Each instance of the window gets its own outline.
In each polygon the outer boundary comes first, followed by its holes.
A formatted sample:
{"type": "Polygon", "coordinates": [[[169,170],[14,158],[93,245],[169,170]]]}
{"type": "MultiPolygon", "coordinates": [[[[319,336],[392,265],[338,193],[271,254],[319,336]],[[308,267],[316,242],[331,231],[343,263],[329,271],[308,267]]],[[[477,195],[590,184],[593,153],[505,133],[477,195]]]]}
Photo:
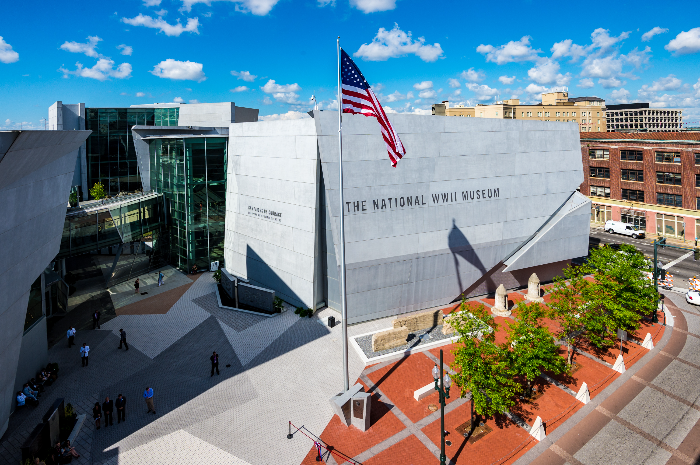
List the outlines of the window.
{"type": "Polygon", "coordinates": [[[595,178],[602,178],[609,179],[610,177],[610,170],[609,168],[601,167],[590,167],[590,177],[595,178]]]}
{"type": "Polygon", "coordinates": [[[672,163],[679,164],[681,163],[680,154],[679,152],[656,152],[656,163],[672,163]]]}
{"type": "Polygon", "coordinates": [[[625,200],[639,202],[644,202],[644,191],[626,189],[622,189],[622,199],[625,200]]]}
{"type": "Polygon", "coordinates": [[[601,186],[590,186],[590,194],[591,196],[595,196],[609,198],[610,196],[610,188],[601,186]]]}
{"type": "Polygon", "coordinates": [[[542,117],[542,112],[538,112],[537,115],[538,117],[542,117]]]}
{"type": "Polygon", "coordinates": [[[628,210],[621,213],[621,222],[628,224],[633,225],[636,229],[644,231],[646,230],[646,212],[632,211],[628,210]]]}
{"type": "Polygon", "coordinates": [[[582,111],[581,114],[582,117],[585,117],[586,116],[586,112],[584,111],[582,111]]]}
{"type": "Polygon", "coordinates": [[[621,150],[620,155],[620,159],[623,161],[643,161],[643,152],[640,150],[621,150]]]}
{"type": "Polygon", "coordinates": [[[550,117],[550,112],[545,112],[545,117],[550,117]]]}
{"type": "Polygon", "coordinates": [[[572,112],[572,116],[575,117],[576,116],[576,112],[572,112]]]}
{"type": "Polygon", "coordinates": [[[622,169],[621,172],[621,179],[625,181],[643,182],[643,170],[630,170],[622,169]]]}
{"type": "Polygon", "coordinates": [[[496,111],[495,114],[496,117],[498,117],[498,111],[496,111]]]}
{"type": "Polygon", "coordinates": [[[696,188],[700,188],[700,175],[696,174],[695,179],[696,177],[696,188]]]}
{"type": "Polygon", "coordinates": [[[524,117],[525,116],[525,112],[521,112],[521,117],[524,117]]]}
{"type": "MultiPolygon", "coordinates": [[[[697,198],[696,199],[696,210],[700,210],[700,197],[699,197],[697,198]]],[[[697,234],[697,222],[700,221],[700,220],[696,220],[696,237],[698,237],[697,234]]]]}
{"type": "Polygon", "coordinates": [[[681,185],[681,174],[677,173],[657,172],[657,184],[681,185]]]}
{"type": "Polygon", "coordinates": [[[556,112],[556,115],[558,118],[561,114],[561,112],[556,112]]]}
{"type": "Polygon", "coordinates": [[[700,153],[695,153],[695,165],[700,165],[700,153]]]}
{"type": "Polygon", "coordinates": [[[684,237],[685,235],[685,229],[684,218],[679,216],[668,215],[657,213],[657,234],[665,236],[684,237]]]}
{"type": "Polygon", "coordinates": [[[657,193],[657,204],[670,206],[677,207],[682,207],[682,196],[680,195],[671,194],[657,193]]]}
{"type": "Polygon", "coordinates": [[[612,219],[612,207],[603,205],[592,204],[591,209],[591,221],[595,223],[604,223],[607,221],[612,219]]]}
{"type": "Polygon", "coordinates": [[[609,158],[609,150],[605,149],[592,149],[590,150],[589,151],[589,157],[592,159],[603,159],[608,160],[609,158]]]}
{"type": "Polygon", "coordinates": [[[597,116],[599,117],[600,116],[600,112],[597,112],[597,116]]]}

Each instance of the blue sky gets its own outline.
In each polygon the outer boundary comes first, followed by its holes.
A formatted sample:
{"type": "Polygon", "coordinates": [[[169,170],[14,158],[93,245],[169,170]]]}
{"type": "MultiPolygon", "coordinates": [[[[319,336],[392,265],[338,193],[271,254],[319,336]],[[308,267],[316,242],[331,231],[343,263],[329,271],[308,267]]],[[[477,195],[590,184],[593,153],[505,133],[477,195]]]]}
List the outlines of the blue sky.
{"type": "Polygon", "coordinates": [[[336,107],[336,36],[341,35],[341,44],[355,60],[389,112],[428,112],[432,103],[443,100],[470,105],[514,97],[526,102],[540,101],[541,91],[568,86],[570,96],[599,96],[609,103],[648,102],[657,107],[683,108],[685,122],[700,127],[700,1],[673,3],[617,1],[595,7],[578,2],[489,2],[394,0],[131,0],[104,2],[78,0],[71,2],[4,2],[0,33],[0,128],[42,128],[50,105],[56,100],[96,107],[120,107],[138,103],[235,101],[237,105],[258,108],[267,119],[300,117],[313,106],[309,98],[315,94],[323,109],[336,107]]]}

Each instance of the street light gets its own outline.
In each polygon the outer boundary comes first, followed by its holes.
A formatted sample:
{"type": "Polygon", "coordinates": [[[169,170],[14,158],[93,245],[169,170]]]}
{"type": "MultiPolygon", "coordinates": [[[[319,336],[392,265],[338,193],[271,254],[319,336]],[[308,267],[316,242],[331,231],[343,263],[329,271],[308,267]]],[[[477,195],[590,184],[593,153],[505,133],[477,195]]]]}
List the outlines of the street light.
{"type": "Polygon", "coordinates": [[[441,408],[441,446],[440,465],[446,465],[445,442],[444,415],[444,410],[446,403],[446,401],[449,397],[449,392],[452,381],[448,374],[443,372],[443,352],[441,348],[440,353],[440,368],[438,368],[437,363],[432,370],[432,374],[435,382],[435,390],[437,390],[439,394],[439,400],[441,408]],[[442,386],[437,385],[440,379],[442,379],[442,386]]]}

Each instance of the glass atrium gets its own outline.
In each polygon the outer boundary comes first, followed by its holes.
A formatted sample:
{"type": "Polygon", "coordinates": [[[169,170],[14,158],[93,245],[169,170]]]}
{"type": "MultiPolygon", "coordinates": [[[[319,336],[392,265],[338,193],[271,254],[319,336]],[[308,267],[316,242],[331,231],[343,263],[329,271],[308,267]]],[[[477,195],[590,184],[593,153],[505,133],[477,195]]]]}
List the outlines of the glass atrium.
{"type": "Polygon", "coordinates": [[[151,185],[154,190],[164,195],[168,227],[169,255],[167,259],[170,264],[186,272],[190,271],[195,264],[199,270],[208,269],[212,261],[223,261],[225,226],[225,208],[227,149],[227,137],[215,136],[179,136],[145,138],[149,142],[151,185]]]}

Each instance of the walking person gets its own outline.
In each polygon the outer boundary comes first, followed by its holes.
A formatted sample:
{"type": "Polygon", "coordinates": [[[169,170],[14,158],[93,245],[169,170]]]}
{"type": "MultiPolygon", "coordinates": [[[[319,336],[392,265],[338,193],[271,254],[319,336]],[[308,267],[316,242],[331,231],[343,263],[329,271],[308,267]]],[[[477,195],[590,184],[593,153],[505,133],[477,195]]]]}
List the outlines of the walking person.
{"type": "Polygon", "coordinates": [[[90,349],[85,342],[80,349],[81,358],[82,362],[82,366],[84,367],[88,366],[89,358],[89,351],[90,349]]]}
{"type": "Polygon", "coordinates": [[[147,387],[143,395],[148,409],[147,413],[153,412],[151,413],[156,414],[153,398],[154,393],[152,388],[148,387],[147,387]]]}
{"type": "Polygon", "coordinates": [[[158,286],[160,287],[163,283],[164,275],[162,271],[159,271],[158,280],[158,286]]]}
{"type": "Polygon", "coordinates": [[[76,331],[74,327],[72,327],[67,331],[68,347],[68,348],[72,348],[71,347],[76,344],[74,342],[76,331]]]}
{"type": "Polygon", "coordinates": [[[93,331],[95,328],[100,329],[100,324],[99,322],[100,318],[100,314],[99,310],[96,310],[93,314],[93,331]]]}
{"type": "Polygon", "coordinates": [[[126,399],[121,395],[123,394],[118,394],[118,396],[115,402],[115,405],[117,410],[118,424],[122,421],[125,421],[125,409],[126,399]]]}
{"type": "Polygon", "coordinates": [[[135,294],[138,294],[139,292],[139,287],[140,285],[139,278],[137,278],[134,284],[135,290],[135,294]]]}
{"type": "Polygon", "coordinates": [[[129,348],[126,339],[126,332],[122,329],[120,329],[120,343],[118,349],[121,349],[123,344],[128,352],[129,348]]]}
{"type": "Polygon", "coordinates": [[[104,419],[105,427],[113,425],[113,416],[114,402],[110,400],[108,396],[107,396],[104,403],[102,405],[102,410],[104,415],[104,419]]]}
{"type": "Polygon", "coordinates": [[[211,365],[211,375],[213,378],[214,372],[215,370],[218,376],[219,374],[219,367],[218,369],[219,363],[218,354],[214,351],[212,356],[210,357],[211,365]]]}
{"type": "Polygon", "coordinates": [[[95,424],[96,429],[99,430],[100,428],[100,422],[102,415],[102,413],[101,408],[99,402],[96,402],[93,409],[93,416],[95,424]]]}

